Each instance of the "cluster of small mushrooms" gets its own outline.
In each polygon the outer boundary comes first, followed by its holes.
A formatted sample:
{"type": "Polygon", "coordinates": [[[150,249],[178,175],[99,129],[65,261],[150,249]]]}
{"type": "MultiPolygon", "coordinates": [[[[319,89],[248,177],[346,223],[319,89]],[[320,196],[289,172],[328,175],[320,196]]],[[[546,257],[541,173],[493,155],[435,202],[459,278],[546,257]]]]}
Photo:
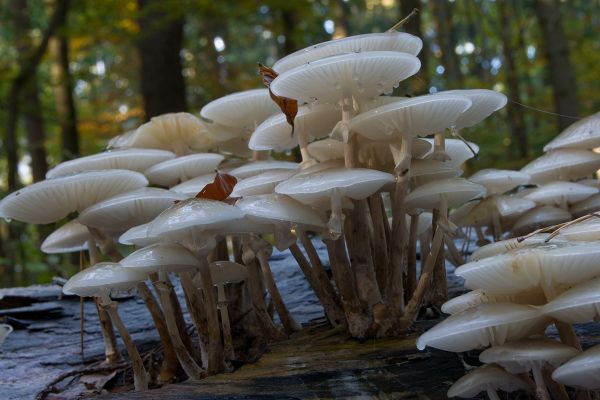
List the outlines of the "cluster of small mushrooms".
{"type": "MultiPolygon", "coordinates": [[[[234,321],[249,321],[265,342],[280,340],[302,329],[287,308],[268,263],[274,245],[279,251],[290,251],[318,299],[331,326],[343,328],[354,338],[380,337],[408,331],[424,303],[441,306],[448,300],[445,258],[457,266],[464,262],[453,240],[464,236],[462,228],[475,227],[482,242],[488,237],[498,239],[513,232],[527,232],[541,225],[562,222],[595,207],[584,203],[598,192],[595,181],[569,182],[592,174],[600,165],[600,156],[585,149],[567,149],[558,137],[547,154],[518,172],[487,170],[463,180],[460,165],[478,152],[478,146],[463,140],[458,130],[475,125],[506,104],[506,96],[491,90],[456,90],[409,98],[389,96],[396,86],[419,71],[422,40],[412,35],[395,31],[365,34],[318,44],[284,57],[274,64],[269,88],[239,92],[217,99],[203,107],[198,117],[188,113],[164,114],[110,141],[107,151],[58,164],[48,172],[47,179],[12,193],[0,202],[0,216],[35,224],[48,224],[74,217],[46,239],[41,248],[45,253],[88,252],[91,265],[66,281],[64,293],[94,297],[105,342],[106,362],[118,360],[113,325],[119,332],[133,366],[136,390],[146,390],[150,378],[110,294],[134,288],[144,301],[159,334],[165,356],[158,381],[169,382],[180,367],[191,380],[231,369],[236,357],[234,321]],[[189,335],[172,281],[175,274],[183,289],[185,303],[197,335],[189,335]],[[274,161],[269,154],[298,148],[303,162],[274,161]],[[297,101],[298,110],[292,117],[273,100],[297,101]],[[313,243],[319,239],[327,248],[328,260],[321,259],[313,243]],[[216,187],[229,189],[223,199],[207,195],[216,187]],[[532,183],[540,186],[506,195],[516,187],[532,183]],[[271,302],[281,324],[276,323],[267,301],[271,302]],[[420,248],[420,276],[416,258],[420,248]]],[[[563,321],[564,308],[576,297],[565,289],[593,277],[594,245],[572,242],[573,236],[542,245],[536,237],[510,244],[521,249],[509,252],[506,245],[478,250],[472,262],[456,270],[475,291],[443,308],[455,314],[420,338],[419,347],[427,345],[457,351],[524,338],[543,329],[554,318],[563,321]],[[545,304],[545,308],[506,303],[545,304]],[[492,274],[478,273],[489,264],[492,274]],[[514,267],[520,259],[531,260],[514,267]]],[[[550,341],[550,347],[562,350],[560,363],[578,351],[550,341]]],[[[567,320],[556,324],[573,346],[575,338],[567,320]]],[[[531,366],[540,392],[545,390],[539,374],[541,362],[531,366]]],[[[485,376],[508,373],[495,366],[480,369],[485,376]]],[[[537,346],[516,344],[505,349],[510,353],[537,346]]],[[[521,378],[507,377],[513,387],[525,387],[521,378]]],[[[572,382],[559,368],[553,375],[568,384],[572,382]]],[[[572,128],[578,138],[585,124],[572,128]]],[[[487,359],[502,365],[493,352],[487,359]]]]}
{"type": "Polygon", "coordinates": [[[449,219],[466,230],[476,229],[480,245],[489,238],[495,241],[482,246],[472,253],[469,262],[458,267],[454,274],[465,279],[465,285],[470,291],[443,304],[441,310],[451,316],[419,337],[417,345],[420,350],[428,346],[452,352],[462,352],[489,347],[478,355],[484,365],[474,369],[456,382],[448,392],[448,396],[473,397],[483,390],[492,399],[499,399],[496,389],[507,392],[535,389],[536,397],[545,400],[570,398],[564,385],[575,389],[577,398],[591,398],[588,390],[600,390],[600,345],[584,351],[572,325],[600,319],[600,212],[599,180],[589,178],[600,168],[600,155],[590,149],[600,146],[600,113],[577,121],[544,147],[546,153],[518,171],[481,170],[469,179],[487,187],[487,196],[464,205],[453,212],[449,219]]]}

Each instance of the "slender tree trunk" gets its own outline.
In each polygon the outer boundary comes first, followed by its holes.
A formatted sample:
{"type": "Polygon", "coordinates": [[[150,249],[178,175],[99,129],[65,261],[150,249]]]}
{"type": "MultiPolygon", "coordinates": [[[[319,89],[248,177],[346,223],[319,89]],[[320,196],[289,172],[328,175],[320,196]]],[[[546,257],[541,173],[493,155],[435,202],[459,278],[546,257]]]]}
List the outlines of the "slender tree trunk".
{"type": "MultiPolygon", "coordinates": [[[[497,4],[501,22],[501,33],[503,44],[503,53],[505,69],[505,74],[510,98],[517,103],[521,103],[519,77],[517,62],[517,50],[512,43],[511,32],[513,27],[511,13],[504,1],[499,1],[497,4]]],[[[525,158],[528,154],[528,144],[524,116],[520,109],[515,108],[511,103],[507,108],[512,132],[513,142],[512,149],[516,148],[519,158],[525,158]]]]}
{"type": "MultiPolygon", "coordinates": [[[[575,75],[572,65],[569,59],[569,49],[567,39],[562,24],[559,3],[555,0],[536,0],[535,4],[542,35],[544,49],[548,64],[549,79],[553,88],[553,95],[556,113],[575,117],[579,115],[579,108],[575,75]]],[[[574,119],[559,116],[558,121],[559,129],[562,130],[574,122],[574,119]]]]}
{"type": "Polygon", "coordinates": [[[421,14],[423,11],[423,6],[420,0],[400,0],[400,17],[403,18],[410,14],[415,8],[419,10],[419,12],[407,21],[407,23],[403,26],[405,31],[422,39],[423,41],[423,48],[418,56],[421,62],[421,68],[416,76],[409,80],[410,84],[411,93],[415,95],[420,95],[428,93],[429,89],[429,76],[427,70],[428,53],[429,47],[422,32],[421,23],[421,14]]]}
{"type": "Polygon", "coordinates": [[[162,2],[158,0],[138,0],[140,33],[138,47],[141,59],[141,90],[144,101],[146,120],[165,113],[185,111],[186,107],[185,85],[182,73],[182,65],[180,53],[182,47],[184,19],[179,10],[171,11],[172,2],[162,2]]]}
{"type": "Polygon", "coordinates": [[[454,88],[461,87],[462,79],[458,57],[455,52],[456,42],[456,33],[452,23],[452,4],[444,0],[432,0],[431,4],[435,22],[436,30],[436,39],[441,50],[441,60],[445,70],[446,84],[448,88],[454,88]]]}
{"type": "Polygon", "coordinates": [[[37,68],[48,46],[49,39],[59,27],[64,24],[69,4],[69,0],[64,0],[56,3],[56,7],[54,9],[47,27],[37,47],[31,50],[24,59],[20,60],[20,66],[18,74],[11,83],[7,100],[8,105],[5,138],[5,150],[7,158],[7,176],[8,190],[13,191],[17,188],[18,180],[18,166],[17,123],[19,112],[19,99],[23,90],[35,74],[37,68]]]}
{"type": "Polygon", "coordinates": [[[61,141],[62,145],[61,160],[70,160],[79,156],[79,137],[77,125],[77,119],[76,108],[73,93],[72,77],[70,72],[69,63],[69,48],[67,38],[63,32],[58,32],[55,36],[51,38],[49,45],[49,50],[53,59],[51,69],[56,101],[56,109],[59,121],[61,132],[61,141]]]}

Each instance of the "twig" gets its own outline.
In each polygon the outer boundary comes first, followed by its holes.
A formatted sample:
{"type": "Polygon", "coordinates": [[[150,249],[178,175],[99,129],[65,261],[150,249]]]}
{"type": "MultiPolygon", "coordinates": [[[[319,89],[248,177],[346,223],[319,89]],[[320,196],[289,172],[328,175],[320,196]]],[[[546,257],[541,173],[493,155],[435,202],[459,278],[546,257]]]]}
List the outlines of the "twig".
{"type": "Polygon", "coordinates": [[[415,8],[407,15],[407,16],[395,24],[389,29],[388,28],[388,32],[391,32],[396,30],[407,23],[408,21],[419,13],[419,9],[415,8]]]}
{"type": "Polygon", "coordinates": [[[69,371],[64,373],[60,375],[49,383],[45,388],[36,395],[35,400],[44,400],[48,394],[52,393],[56,391],[55,385],[67,378],[73,376],[79,376],[93,373],[112,372],[118,370],[122,370],[130,366],[130,362],[120,362],[122,363],[107,365],[97,365],[84,368],[76,370],[69,371]]]}

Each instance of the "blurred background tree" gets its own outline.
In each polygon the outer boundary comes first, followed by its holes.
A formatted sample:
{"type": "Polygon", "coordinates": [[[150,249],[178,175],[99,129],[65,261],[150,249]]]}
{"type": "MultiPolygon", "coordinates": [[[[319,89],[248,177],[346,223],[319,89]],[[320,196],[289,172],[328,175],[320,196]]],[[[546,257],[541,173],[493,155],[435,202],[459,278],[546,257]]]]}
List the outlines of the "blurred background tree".
{"type": "MultiPolygon", "coordinates": [[[[397,95],[417,95],[457,88],[488,88],[504,92],[510,100],[506,108],[463,134],[481,146],[480,156],[466,165],[466,176],[483,167],[518,168],[540,154],[543,145],[577,118],[600,110],[600,31],[600,0],[461,0],[267,0],[263,1],[153,0],[1,0],[0,8],[0,125],[4,127],[0,142],[0,195],[43,178],[47,169],[60,161],[102,150],[111,136],[133,129],[154,115],[175,111],[198,112],[205,103],[228,93],[261,86],[255,63],[270,65],[281,56],[315,43],[354,34],[384,31],[416,7],[421,11],[401,29],[423,38],[422,71],[398,88],[397,95]]],[[[39,244],[54,227],[36,228],[22,224],[0,222],[0,287],[48,281],[54,275],[67,275],[73,267],[69,257],[45,256],[38,251],[39,244]]]]}

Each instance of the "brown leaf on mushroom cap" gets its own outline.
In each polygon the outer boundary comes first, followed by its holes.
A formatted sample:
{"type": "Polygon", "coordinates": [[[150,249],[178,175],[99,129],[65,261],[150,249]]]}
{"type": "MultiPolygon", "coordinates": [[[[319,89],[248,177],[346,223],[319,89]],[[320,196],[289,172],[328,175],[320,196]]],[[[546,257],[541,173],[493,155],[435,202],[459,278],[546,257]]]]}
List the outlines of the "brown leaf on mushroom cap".
{"type": "Polygon", "coordinates": [[[276,95],[271,91],[270,86],[271,82],[279,75],[274,70],[260,63],[258,65],[260,74],[264,85],[268,88],[271,99],[277,104],[285,115],[288,123],[292,126],[292,130],[291,134],[293,135],[294,131],[294,120],[298,112],[298,100],[276,95]]]}
{"type": "Polygon", "coordinates": [[[225,201],[232,192],[234,188],[237,183],[237,178],[231,175],[224,173],[222,173],[217,170],[216,175],[213,182],[206,185],[195,197],[198,198],[208,199],[220,201],[225,201]]]}

